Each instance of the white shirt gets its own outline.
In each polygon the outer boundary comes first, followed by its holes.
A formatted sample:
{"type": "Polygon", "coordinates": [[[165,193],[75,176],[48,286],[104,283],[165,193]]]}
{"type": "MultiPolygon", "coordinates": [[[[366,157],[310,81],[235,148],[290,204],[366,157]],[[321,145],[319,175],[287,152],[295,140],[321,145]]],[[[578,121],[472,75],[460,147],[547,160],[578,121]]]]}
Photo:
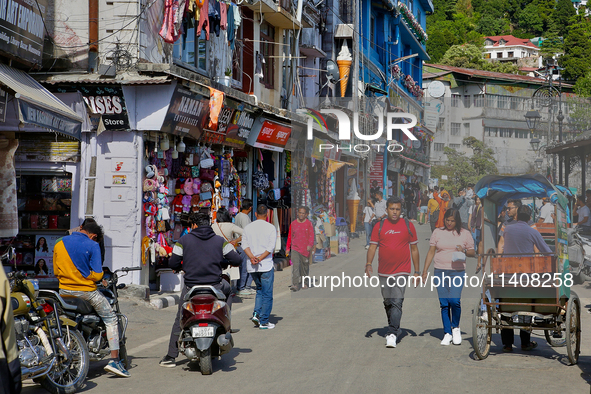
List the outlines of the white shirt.
{"type": "Polygon", "coordinates": [[[552,216],[551,216],[554,212],[554,208],[553,204],[548,202],[543,205],[540,211],[540,218],[544,219],[543,223],[554,223],[552,216]]]}
{"type": "Polygon", "coordinates": [[[249,259],[247,263],[247,272],[267,272],[273,269],[273,253],[275,248],[277,236],[277,230],[273,225],[263,220],[256,220],[245,227],[242,237],[242,247],[245,251],[248,247],[254,256],[259,256],[266,251],[270,252],[268,256],[257,264],[252,266],[249,259]]]}
{"type": "Polygon", "coordinates": [[[466,194],[466,198],[472,199],[474,197],[474,193],[473,189],[467,189],[466,194]]]}
{"type": "Polygon", "coordinates": [[[366,206],[363,211],[364,215],[364,222],[370,222],[371,220],[372,215],[374,214],[373,210],[370,206],[366,206]]]}
{"type": "Polygon", "coordinates": [[[586,217],[588,218],[587,222],[583,223],[582,224],[582,225],[587,226],[591,226],[591,217],[589,208],[585,205],[584,206],[577,209],[578,217],[578,221],[576,222],[579,222],[585,218],[586,217]]]}
{"type": "Polygon", "coordinates": [[[382,199],[381,201],[376,201],[374,205],[376,219],[380,219],[383,215],[386,215],[386,211],[387,205],[386,200],[382,199]]]}
{"type": "Polygon", "coordinates": [[[244,229],[247,225],[251,223],[251,220],[249,216],[241,212],[240,212],[236,215],[235,220],[235,224],[240,227],[244,229]]]}

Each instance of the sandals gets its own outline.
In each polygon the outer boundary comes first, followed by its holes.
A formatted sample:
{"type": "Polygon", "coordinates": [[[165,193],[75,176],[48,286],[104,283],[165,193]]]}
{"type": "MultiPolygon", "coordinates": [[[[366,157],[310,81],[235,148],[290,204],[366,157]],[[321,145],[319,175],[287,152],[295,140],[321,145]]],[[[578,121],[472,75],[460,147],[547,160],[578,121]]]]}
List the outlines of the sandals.
{"type": "Polygon", "coordinates": [[[534,341],[530,341],[530,343],[528,345],[524,346],[522,344],[521,349],[524,351],[530,351],[536,348],[539,345],[534,341]]]}

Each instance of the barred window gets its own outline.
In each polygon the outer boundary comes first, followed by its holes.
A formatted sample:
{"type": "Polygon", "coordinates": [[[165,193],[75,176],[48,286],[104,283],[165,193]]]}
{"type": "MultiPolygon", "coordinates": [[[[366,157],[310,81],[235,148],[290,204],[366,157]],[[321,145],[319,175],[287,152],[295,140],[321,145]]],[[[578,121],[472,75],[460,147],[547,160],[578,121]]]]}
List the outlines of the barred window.
{"type": "Polygon", "coordinates": [[[512,137],[513,131],[512,129],[505,128],[501,128],[499,131],[499,136],[501,137],[508,138],[512,137]]]}
{"type": "Polygon", "coordinates": [[[457,150],[461,148],[461,144],[450,144],[450,148],[455,149],[457,150]]]}
{"type": "Polygon", "coordinates": [[[487,137],[497,137],[498,132],[497,129],[498,128],[490,127],[485,127],[484,129],[486,138],[487,137]]]}
{"type": "Polygon", "coordinates": [[[515,110],[520,109],[521,98],[519,97],[510,97],[510,108],[515,110]]]}
{"type": "Polygon", "coordinates": [[[437,151],[443,151],[444,149],[444,143],[434,143],[434,150],[437,151]]]}
{"type": "Polygon", "coordinates": [[[454,107],[459,107],[459,103],[460,101],[461,95],[457,94],[452,94],[451,99],[451,106],[454,107]]]}
{"type": "Polygon", "coordinates": [[[499,95],[498,97],[497,95],[497,108],[508,108],[508,97],[499,95]]]}
{"type": "Polygon", "coordinates": [[[469,136],[470,134],[470,123],[465,123],[463,124],[464,132],[464,136],[469,136]]]}
{"type": "Polygon", "coordinates": [[[474,107],[484,107],[484,94],[476,94],[478,95],[474,95],[474,107]]]}
{"type": "Polygon", "coordinates": [[[515,130],[515,138],[518,138],[525,139],[529,138],[529,132],[525,130],[515,130]]]}
{"type": "Polygon", "coordinates": [[[438,120],[437,129],[437,131],[445,131],[445,119],[444,117],[440,117],[438,120]]]}
{"type": "Polygon", "coordinates": [[[469,95],[464,95],[463,98],[463,104],[465,108],[470,108],[471,104],[471,96],[469,95]]]}
{"type": "Polygon", "coordinates": [[[495,107],[496,101],[496,96],[487,94],[485,97],[486,105],[486,107],[495,107]]]}
{"type": "Polygon", "coordinates": [[[454,136],[459,136],[460,134],[460,128],[461,124],[460,123],[456,123],[452,122],[451,125],[451,135],[454,136]]]}

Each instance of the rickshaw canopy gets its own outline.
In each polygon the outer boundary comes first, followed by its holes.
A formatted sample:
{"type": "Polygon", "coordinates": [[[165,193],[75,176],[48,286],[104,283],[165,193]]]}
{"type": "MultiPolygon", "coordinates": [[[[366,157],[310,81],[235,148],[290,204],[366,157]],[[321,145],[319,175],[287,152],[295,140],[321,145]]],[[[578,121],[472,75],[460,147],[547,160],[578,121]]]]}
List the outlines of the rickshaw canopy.
{"type": "Polygon", "coordinates": [[[568,200],[561,191],[540,174],[526,174],[515,176],[505,176],[491,175],[481,178],[475,186],[475,192],[481,199],[485,198],[495,202],[499,206],[503,206],[508,199],[519,199],[531,197],[541,198],[548,197],[552,203],[557,203],[564,208],[568,210],[568,200]]]}

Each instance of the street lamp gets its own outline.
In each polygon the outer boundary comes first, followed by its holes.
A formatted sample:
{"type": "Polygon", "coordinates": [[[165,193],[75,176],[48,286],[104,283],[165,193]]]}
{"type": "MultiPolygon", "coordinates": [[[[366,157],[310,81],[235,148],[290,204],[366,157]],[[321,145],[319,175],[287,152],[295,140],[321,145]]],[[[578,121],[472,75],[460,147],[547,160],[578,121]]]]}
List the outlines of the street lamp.
{"type": "Polygon", "coordinates": [[[537,127],[539,120],[542,118],[540,114],[537,110],[529,110],[525,115],[526,120],[528,128],[529,128],[532,133],[537,127]]]}
{"type": "Polygon", "coordinates": [[[530,144],[533,150],[536,152],[538,151],[540,143],[540,140],[537,138],[533,138],[530,140],[530,144]]]}
{"type": "Polygon", "coordinates": [[[543,162],[543,159],[541,158],[539,158],[535,160],[535,163],[538,170],[539,171],[541,170],[543,162]]]}

